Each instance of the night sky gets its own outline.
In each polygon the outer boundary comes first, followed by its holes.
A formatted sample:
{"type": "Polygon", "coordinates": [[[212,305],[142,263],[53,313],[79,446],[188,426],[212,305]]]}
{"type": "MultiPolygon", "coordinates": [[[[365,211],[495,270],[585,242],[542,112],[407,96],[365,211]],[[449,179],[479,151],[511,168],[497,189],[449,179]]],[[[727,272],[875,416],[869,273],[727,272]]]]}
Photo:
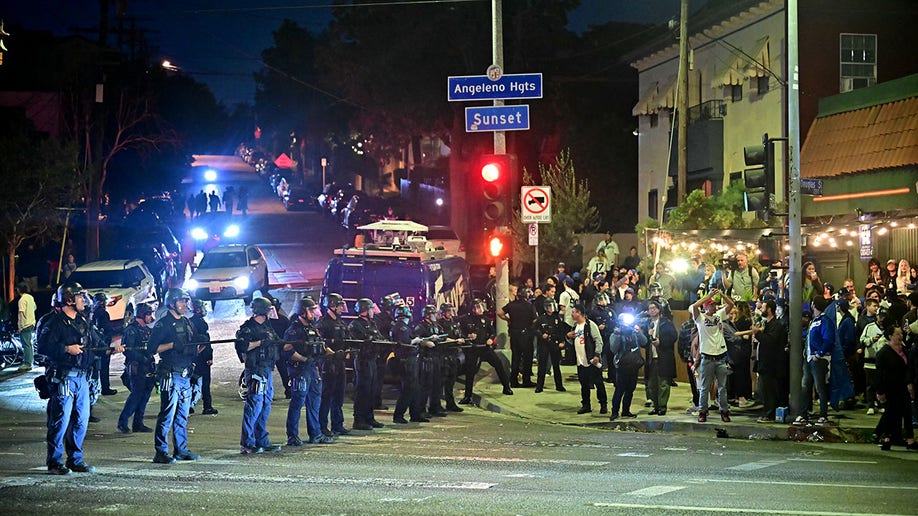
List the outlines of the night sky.
{"type": "MultiPolygon", "coordinates": [[[[138,28],[150,30],[145,36],[155,56],[160,59],[168,59],[198,80],[207,83],[220,101],[229,107],[241,102],[252,102],[255,87],[251,74],[260,69],[260,52],[272,44],[271,34],[286,17],[315,32],[321,31],[331,19],[331,10],[322,6],[330,4],[332,0],[303,0],[296,2],[281,0],[127,0],[127,13],[136,17],[138,28]]],[[[14,24],[37,30],[50,30],[56,35],[72,34],[70,28],[93,28],[99,25],[99,2],[90,0],[17,0],[12,6],[0,7],[0,18],[4,19],[8,32],[14,24]]],[[[579,34],[590,26],[612,21],[635,22],[661,24],[679,13],[679,0],[582,0],[581,6],[570,15],[568,27],[579,34]]],[[[15,33],[4,41],[10,53],[15,51],[15,33]]],[[[95,39],[98,35],[85,33],[86,38],[95,39]]],[[[693,9],[702,2],[692,0],[693,9]]],[[[505,5],[515,0],[504,0],[505,5]]]]}

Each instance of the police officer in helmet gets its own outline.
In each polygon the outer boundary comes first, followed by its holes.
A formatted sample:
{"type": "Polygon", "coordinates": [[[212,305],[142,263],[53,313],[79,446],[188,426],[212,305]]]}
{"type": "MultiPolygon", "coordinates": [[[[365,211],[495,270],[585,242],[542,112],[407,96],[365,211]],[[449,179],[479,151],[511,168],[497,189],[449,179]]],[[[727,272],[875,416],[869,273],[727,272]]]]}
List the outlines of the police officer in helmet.
{"type": "MultiPolygon", "coordinates": [[[[396,403],[392,422],[403,425],[408,423],[404,416],[407,410],[411,422],[429,422],[429,419],[425,418],[418,399],[419,392],[418,361],[419,347],[421,339],[414,337],[410,325],[412,314],[409,307],[402,305],[394,308],[393,313],[394,322],[390,334],[391,340],[400,344],[395,350],[398,366],[400,381],[400,393],[396,403]]],[[[430,347],[433,343],[427,343],[430,347]]]]}
{"type": "Polygon", "coordinates": [[[458,404],[471,404],[472,400],[474,379],[480,368],[481,362],[486,362],[494,368],[503,386],[503,394],[508,395],[513,394],[510,384],[508,373],[494,350],[496,343],[495,337],[494,322],[484,314],[485,310],[485,302],[480,299],[474,299],[472,306],[472,313],[465,317],[462,323],[463,333],[472,344],[466,351],[465,389],[464,396],[458,404]]]}
{"type": "Polygon", "coordinates": [[[153,432],[152,428],[145,426],[143,422],[146,407],[155,385],[155,364],[152,354],[147,353],[147,346],[151,335],[154,317],[152,307],[146,303],[139,303],[135,309],[134,319],[124,330],[122,336],[122,343],[125,347],[125,361],[123,377],[123,382],[130,391],[118,420],[117,430],[122,433],[127,434],[134,432],[146,433],[153,432]],[[133,423],[130,428],[127,421],[133,417],[133,423]]]}
{"type": "Polygon", "coordinates": [[[351,433],[344,426],[343,405],[346,387],[345,361],[347,345],[346,341],[349,337],[347,325],[343,319],[343,313],[347,313],[347,307],[342,297],[336,293],[330,293],[325,297],[326,314],[319,320],[318,329],[326,344],[335,354],[324,357],[320,360],[320,370],[323,382],[322,389],[322,400],[320,405],[319,420],[323,434],[327,436],[344,435],[351,433]]]}
{"type": "MultiPolygon", "coordinates": [[[[211,367],[213,363],[213,347],[209,344],[198,345],[198,352],[194,364],[193,388],[200,389],[200,399],[203,403],[203,415],[217,415],[218,411],[212,406],[211,383],[211,367]]],[[[192,302],[192,315],[189,319],[193,328],[196,342],[205,342],[210,341],[209,326],[205,319],[207,312],[206,302],[195,298],[192,302]]],[[[194,406],[189,410],[194,413],[194,406]]]]}
{"type": "Polygon", "coordinates": [[[179,460],[194,461],[201,457],[188,449],[187,424],[192,393],[191,380],[197,348],[193,340],[194,332],[190,322],[184,315],[188,310],[191,299],[187,291],[177,288],[170,288],[164,297],[164,303],[168,309],[165,315],[156,322],[147,345],[147,354],[159,354],[160,360],[157,370],[161,396],[161,406],[156,425],[154,437],[155,454],[153,463],[171,464],[179,460]],[[168,440],[170,431],[173,435],[173,454],[169,454],[168,440]]]}
{"type": "Polygon", "coordinates": [[[286,420],[287,446],[301,446],[305,443],[299,436],[299,423],[302,410],[306,408],[306,425],[309,443],[326,444],[336,442],[332,438],[323,434],[319,421],[319,411],[321,402],[322,382],[317,362],[327,351],[315,326],[318,321],[318,306],[312,298],[308,296],[297,300],[294,306],[294,317],[284,335],[285,345],[281,354],[286,363],[290,380],[291,397],[286,420]]]}
{"type": "Polygon", "coordinates": [[[419,394],[417,400],[419,411],[425,419],[433,416],[442,417],[448,413],[440,408],[440,400],[442,392],[441,372],[442,356],[438,351],[436,345],[442,332],[438,324],[438,311],[436,305],[426,305],[422,311],[423,319],[413,330],[414,336],[422,339],[419,360],[419,394]]]}
{"type": "MultiPolygon", "coordinates": [[[[454,412],[463,412],[462,408],[457,405],[454,396],[454,389],[459,367],[459,349],[454,346],[445,346],[442,351],[442,376],[443,398],[446,410],[454,412]]],[[[456,311],[451,303],[442,303],[439,308],[439,324],[442,332],[447,335],[447,339],[455,340],[460,344],[464,344],[462,329],[459,320],[455,317],[456,311]]]]}
{"type": "MultiPolygon", "coordinates": [[[[393,316],[395,309],[400,306],[404,306],[404,302],[397,291],[382,297],[380,301],[380,310],[374,315],[374,322],[381,335],[385,336],[389,336],[395,320],[393,316]]],[[[374,394],[374,408],[377,410],[386,410],[389,408],[382,403],[382,389],[388,363],[389,352],[383,349],[379,354],[377,361],[377,375],[376,390],[374,394]]]]}
{"type": "Polygon", "coordinates": [[[385,426],[376,420],[373,412],[376,387],[378,381],[377,372],[378,346],[371,342],[385,340],[377,328],[373,320],[378,308],[371,299],[362,298],[356,302],[355,306],[358,317],[348,327],[348,332],[352,339],[362,341],[355,362],[354,422],[353,428],[361,430],[369,430],[385,426]]]}
{"type": "Polygon", "coordinates": [[[267,451],[280,451],[281,447],[270,443],[267,427],[274,392],[272,373],[279,356],[279,348],[280,340],[269,321],[269,312],[274,309],[273,304],[267,299],[261,297],[251,300],[252,317],[242,324],[236,334],[236,351],[244,366],[245,383],[248,389],[243,414],[240,447],[241,454],[255,454],[267,451]]]}
{"type": "MultiPolygon", "coordinates": [[[[111,324],[111,320],[106,309],[108,299],[105,293],[99,292],[93,296],[93,302],[91,312],[91,321],[93,325],[102,337],[102,343],[103,347],[107,347],[111,343],[114,332],[111,324]]],[[[101,395],[108,396],[117,394],[117,390],[111,388],[110,381],[110,361],[111,357],[110,353],[97,353],[97,363],[98,369],[96,372],[101,383],[101,395]]]]}

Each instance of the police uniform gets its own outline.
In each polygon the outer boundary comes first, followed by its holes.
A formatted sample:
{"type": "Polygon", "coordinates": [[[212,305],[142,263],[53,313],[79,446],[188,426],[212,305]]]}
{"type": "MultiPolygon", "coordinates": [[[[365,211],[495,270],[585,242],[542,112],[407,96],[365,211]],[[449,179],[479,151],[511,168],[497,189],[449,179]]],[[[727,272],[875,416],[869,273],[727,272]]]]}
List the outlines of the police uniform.
{"type": "MultiPolygon", "coordinates": [[[[446,412],[440,405],[440,401],[442,390],[441,372],[442,356],[436,347],[430,348],[422,347],[419,356],[419,393],[417,399],[418,408],[420,413],[432,416],[445,416],[446,412]]],[[[413,336],[427,340],[442,333],[437,323],[424,318],[413,330],[413,336]]]]}
{"type": "Polygon", "coordinates": [[[335,354],[324,357],[320,360],[320,370],[323,382],[319,415],[319,420],[323,433],[328,436],[335,434],[343,435],[349,432],[344,426],[343,405],[346,387],[345,352],[347,348],[348,327],[339,314],[336,318],[326,313],[320,320],[318,327],[319,334],[325,339],[326,346],[333,350],[335,354]]]}
{"type": "MultiPolygon", "coordinates": [[[[447,411],[461,412],[464,410],[456,404],[454,393],[454,387],[458,375],[459,363],[459,348],[455,346],[444,346],[441,350],[442,359],[441,372],[444,405],[447,411]]],[[[460,321],[453,317],[447,318],[442,316],[438,323],[443,333],[447,335],[447,338],[452,340],[459,339],[463,337],[460,321]]]]}
{"type": "MultiPolygon", "coordinates": [[[[334,442],[323,434],[319,419],[319,412],[322,396],[322,381],[318,366],[319,355],[311,354],[311,350],[305,355],[296,351],[292,345],[290,350],[285,349],[281,354],[286,363],[288,376],[290,380],[291,399],[288,408],[286,423],[287,444],[297,446],[304,443],[299,437],[299,422],[302,409],[306,408],[306,425],[309,442],[314,443],[334,442]],[[301,357],[307,360],[296,360],[301,357]]],[[[284,334],[284,340],[320,344],[322,339],[315,327],[308,321],[304,323],[302,317],[296,316],[284,334]]],[[[324,345],[317,348],[324,349],[324,345]]]]}
{"type": "Polygon", "coordinates": [[[409,324],[410,320],[410,309],[403,307],[399,309],[407,312],[407,316],[398,318],[392,326],[390,333],[391,340],[403,344],[395,348],[395,354],[399,364],[400,392],[395,407],[393,418],[394,423],[403,424],[407,423],[404,417],[407,410],[411,421],[416,422],[425,422],[430,420],[425,418],[418,402],[419,389],[418,376],[418,359],[419,351],[417,343],[413,338],[412,331],[409,324]]]}
{"type": "MultiPolygon", "coordinates": [[[[270,444],[267,423],[271,410],[271,406],[274,392],[272,372],[279,357],[278,344],[279,339],[264,313],[265,320],[260,323],[255,319],[260,315],[255,315],[242,324],[236,335],[240,342],[235,345],[240,359],[245,365],[244,375],[247,392],[243,414],[240,444],[242,453],[259,453],[265,451],[277,451],[280,447],[270,444]],[[261,341],[260,345],[252,349],[248,349],[250,342],[261,341]]],[[[253,313],[257,310],[253,306],[253,313]]]]}
{"type": "MultiPolygon", "coordinates": [[[[194,373],[192,379],[193,389],[200,391],[195,396],[192,405],[192,411],[199,395],[203,405],[203,415],[215,415],[219,412],[213,408],[211,388],[211,365],[213,361],[213,347],[209,344],[199,345],[199,351],[194,361],[194,373]]],[[[209,325],[205,319],[205,315],[196,311],[189,319],[193,329],[195,342],[210,342],[209,325]]]]}
{"type": "Polygon", "coordinates": [[[472,403],[473,383],[482,362],[486,362],[494,368],[504,388],[504,394],[513,394],[510,385],[508,374],[492,346],[487,344],[488,339],[493,339],[495,335],[493,321],[484,315],[477,315],[471,312],[461,322],[463,334],[467,336],[474,334],[475,338],[470,341],[471,347],[465,351],[466,358],[465,385],[464,398],[458,403],[467,404],[472,403]]]}
{"type": "Polygon", "coordinates": [[[82,344],[92,348],[93,340],[90,324],[80,312],[71,317],[63,311],[57,311],[42,326],[39,336],[39,351],[48,358],[49,364],[46,374],[50,396],[47,407],[47,452],[46,463],[49,473],[66,474],[70,471],[92,471],[83,460],[83,443],[87,430],[90,408],[89,380],[95,357],[90,350],[77,355],[70,355],[64,350],[69,345],[82,344]],[[67,456],[66,467],[63,460],[65,452],[67,456]]]}
{"type": "MultiPolygon", "coordinates": [[[[101,344],[104,348],[110,345],[114,333],[111,324],[111,320],[105,306],[105,302],[96,300],[91,311],[91,318],[92,324],[100,335],[102,340],[101,344]]],[[[110,365],[111,355],[107,353],[97,353],[96,372],[101,384],[101,394],[106,395],[113,395],[118,392],[110,387],[110,365]]]]}
{"type": "Polygon", "coordinates": [[[373,410],[377,379],[377,363],[378,353],[377,346],[369,342],[385,340],[375,325],[373,321],[361,316],[354,320],[348,327],[348,333],[353,340],[365,341],[360,346],[355,362],[354,420],[354,428],[363,430],[381,427],[382,423],[376,422],[373,410]]]}
{"type": "Polygon", "coordinates": [[[170,310],[154,325],[147,347],[147,353],[153,355],[161,344],[173,343],[173,347],[158,353],[160,357],[157,373],[161,397],[161,405],[155,429],[154,444],[156,454],[153,462],[164,463],[171,463],[177,460],[194,460],[187,457],[195,457],[188,449],[187,424],[192,394],[191,380],[196,352],[196,347],[192,342],[194,332],[190,320],[170,310]],[[173,434],[173,456],[168,455],[168,437],[171,430],[173,434]]]}
{"type": "Polygon", "coordinates": [[[531,387],[535,385],[531,381],[532,374],[533,342],[532,326],[537,317],[536,311],[530,302],[519,298],[503,306],[502,311],[509,317],[508,328],[511,352],[511,361],[510,382],[512,386],[517,386],[518,377],[522,376],[522,387],[531,387]]]}
{"type": "Polygon", "coordinates": [[[560,368],[562,350],[559,345],[566,342],[567,327],[558,312],[546,313],[539,316],[536,326],[536,335],[538,343],[538,366],[535,392],[541,392],[544,388],[545,378],[550,362],[556,390],[565,391],[562,382],[562,374],[560,368]]]}
{"type": "Polygon", "coordinates": [[[153,329],[148,326],[142,325],[136,319],[125,328],[122,337],[122,343],[125,347],[124,383],[130,392],[118,420],[118,430],[123,433],[138,432],[149,432],[153,430],[144,425],[143,421],[145,410],[155,384],[155,364],[152,354],[148,353],[147,346],[153,329]],[[128,420],[133,416],[133,425],[128,427],[128,420]]]}
{"type": "MultiPolygon", "coordinates": [[[[375,385],[374,400],[374,408],[378,410],[386,410],[389,408],[383,404],[382,397],[382,390],[386,373],[387,372],[389,351],[384,349],[378,354],[377,363],[377,381],[375,385]]],[[[374,323],[382,336],[389,336],[395,321],[391,314],[391,310],[395,308],[394,306],[386,306],[386,309],[374,315],[374,323]]],[[[392,303],[386,303],[388,305],[392,303]]]]}
{"type": "Polygon", "coordinates": [[[616,324],[616,313],[611,304],[601,305],[597,303],[589,312],[588,318],[598,325],[603,338],[602,353],[602,360],[607,366],[607,383],[613,383],[615,376],[615,367],[613,358],[610,349],[610,339],[616,324]]]}

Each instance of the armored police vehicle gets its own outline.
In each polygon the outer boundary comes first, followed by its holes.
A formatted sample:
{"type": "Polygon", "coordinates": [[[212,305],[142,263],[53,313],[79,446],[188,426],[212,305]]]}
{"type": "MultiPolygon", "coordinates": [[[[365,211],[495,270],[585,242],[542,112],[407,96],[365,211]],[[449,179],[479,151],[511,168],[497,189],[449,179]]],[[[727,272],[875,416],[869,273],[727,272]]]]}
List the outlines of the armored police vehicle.
{"type": "Polygon", "coordinates": [[[353,312],[355,301],[361,298],[369,298],[377,302],[384,296],[397,292],[411,308],[418,321],[424,306],[430,304],[438,306],[443,303],[450,303],[460,312],[470,307],[471,296],[468,265],[464,258],[448,254],[444,248],[434,248],[425,238],[426,226],[410,221],[384,220],[357,228],[365,232],[356,238],[354,246],[335,250],[335,257],[328,262],[321,294],[323,307],[327,294],[338,293],[344,298],[350,311],[345,317],[357,317],[353,312]]]}

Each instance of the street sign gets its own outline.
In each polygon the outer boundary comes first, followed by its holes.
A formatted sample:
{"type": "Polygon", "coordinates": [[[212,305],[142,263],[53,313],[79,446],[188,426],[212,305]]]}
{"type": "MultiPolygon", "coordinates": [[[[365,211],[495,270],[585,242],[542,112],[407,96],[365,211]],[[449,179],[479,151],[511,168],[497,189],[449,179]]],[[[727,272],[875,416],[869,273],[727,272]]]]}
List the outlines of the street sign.
{"type": "Polygon", "coordinates": [[[550,187],[544,186],[523,186],[521,189],[521,223],[551,223],[551,191],[550,187]]]}
{"type": "Polygon", "coordinates": [[[800,193],[804,195],[810,195],[819,196],[823,195],[823,182],[821,179],[801,178],[800,181],[800,193]]]}
{"type": "Polygon", "coordinates": [[[539,238],[538,223],[531,223],[528,227],[528,240],[530,246],[539,246],[539,238]]]}
{"type": "Polygon", "coordinates": [[[521,99],[537,99],[542,98],[542,73],[528,74],[505,74],[501,75],[494,73],[491,77],[500,76],[495,80],[486,75],[474,76],[456,76],[448,77],[448,101],[463,101],[521,99]]]}
{"type": "Polygon", "coordinates": [[[511,106],[465,107],[465,123],[467,132],[509,131],[529,129],[529,105],[515,105],[511,106]]]}

